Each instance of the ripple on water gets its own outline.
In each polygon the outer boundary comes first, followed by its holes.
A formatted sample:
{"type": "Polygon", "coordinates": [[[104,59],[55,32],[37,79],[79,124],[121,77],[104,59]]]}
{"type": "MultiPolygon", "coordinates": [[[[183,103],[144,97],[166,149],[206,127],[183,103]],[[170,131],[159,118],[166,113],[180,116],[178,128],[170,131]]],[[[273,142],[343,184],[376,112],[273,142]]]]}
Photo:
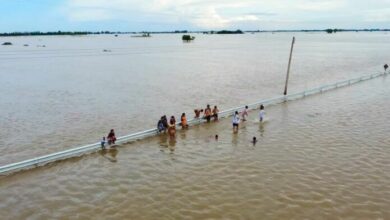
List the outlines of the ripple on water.
{"type": "Polygon", "coordinates": [[[233,135],[230,126],[230,120],[222,120],[216,124],[203,125],[179,134],[173,146],[166,138],[154,137],[121,146],[111,153],[98,153],[49,165],[44,167],[1,178],[0,199],[0,215],[12,219],[78,218],[83,219],[243,219],[390,219],[390,185],[389,138],[390,128],[387,123],[390,119],[388,112],[390,87],[386,81],[375,80],[366,83],[293,102],[267,108],[267,114],[274,119],[262,125],[253,122],[257,116],[257,112],[250,113],[250,119],[237,135],[233,135]],[[255,146],[250,143],[251,136],[257,136],[260,140],[255,146]],[[361,89],[372,94],[369,96],[358,96],[361,89]],[[362,112],[376,112],[361,117],[362,112]],[[217,133],[220,138],[216,142],[213,137],[217,133]]]}

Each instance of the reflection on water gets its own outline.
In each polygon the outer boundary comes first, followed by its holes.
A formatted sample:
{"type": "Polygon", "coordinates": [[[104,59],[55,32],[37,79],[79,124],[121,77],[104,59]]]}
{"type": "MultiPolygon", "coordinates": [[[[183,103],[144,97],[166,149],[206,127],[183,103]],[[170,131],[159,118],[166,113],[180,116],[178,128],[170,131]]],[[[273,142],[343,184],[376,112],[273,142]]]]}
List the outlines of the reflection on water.
{"type": "Polygon", "coordinates": [[[161,147],[168,147],[168,143],[167,145],[168,139],[168,134],[160,134],[159,137],[159,143],[161,147]]]}
{"type": "Polygon", "coordinates": [[[261,122],[259,122],[259,130],[258,130],[260,134],[261,138],[262,137],[264,136],[265,128],[265,123],[261,122]]]}
{"type": "MultiPolygon", "coordinates": [[[[160,149],[162,152],[166,152],[164,151],[167,150],[172,154],[174,153],[176,144],[177,143],[176,138],[176,136],[171,136],[167,134],[160,134],[159,137],[159,143],[160,149]]],[[[183,137],[182,133],[180,136],[183,137]]],[[[184,136],[185,138],[185,135],[184,136]]]]}
{"type": "Polygon", "coordinates": [[[117,162],[116,155],[117,157],[118,151],[116,147],[112,147],[110,148],[102,149],[102,150],[98,152],[105,158],[111,162],[117,162]]]}
{"type": "Polygon", "coordinates": [[[169,140],[169,146],[172,152],[173,152],[176,144],[176,137],[174,136],[172,137],[170,137],[169,140]]]}

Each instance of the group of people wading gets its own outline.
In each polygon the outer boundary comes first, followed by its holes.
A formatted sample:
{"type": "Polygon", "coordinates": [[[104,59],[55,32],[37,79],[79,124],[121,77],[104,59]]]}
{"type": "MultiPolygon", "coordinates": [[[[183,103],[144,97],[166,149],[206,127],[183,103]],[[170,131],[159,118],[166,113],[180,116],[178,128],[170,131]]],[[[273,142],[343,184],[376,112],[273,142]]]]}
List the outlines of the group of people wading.
{"type": "MultiPolygon", "coordinates": [[[[247,119],[248,113],[248,106],[245,106],[244,110],[240,113],[237,110],[233,115],[232,122],[233,128],[233,132],[237,133],[239,128],[239,125],[241,121],[241,118],[244,123],[247,119]]],[[[260,105],[259,120],[261,122],[263,122],[265,114],[264,105],[260,105]]],[[[255,140],[256,140],[255,136],[254,139],[255,140]]]]}
{"type": "MultiPolygon", "coordinates": [[[[176,133],[176,121],[175,116],[171,116],[168,122],[167,115],[163,115],[160,119],[157,124],[157,129],[159,133],[163,132],[166,133],[167,131],[170,137],[175,137],[176,133]]],[[[205,109],[194,109],[195,119],[203,119],[209,122],[213,119],[214,121],[218,121],[219,108],[216,105],[212,110],[210,106],[211,105],[207,105],[205,109]],[[200,115],[203,113],[203,116],[200,115]]],[[[237,134],[241,120],[246,122],[248,115],[248,106],[245,106],[244,110],[240,113],[237,111],[234,113],[232,121],[233,127],[233,132],[237,134]]],[[[101,141],[101,147],[104,148],[106,143],[109,145],[114,145],[117,139],[115,133],[114,129],[111,129],[107,137],[103,137],[101,141]]],[[[179,124],[183,129],[187,129],[189,127],[186,115],[185,113],[182,113],[179,124]]],[[[259,119],[261,123],[264,119],[265,113],[263,105],[260,105],[259,119]]],[[[255,136],[253,139],[254,144],[257,141],[255,136]]],[[[218,135],[216,135],[216,139],[218,139],[218,135]]]]}
{"type": "MultiPolygon", "coordinates": [[[[164,132],[164,133],[168,132],[171,137],[175,137],[176,131],[176,120],[174,116],[171,116],[169,122],[165,114],[160,119],[157,124],[157,129],[159,133],[164,132]]],[[[214,121],[218,121],[219,108],[216,105],[212,110],[209,104],[205,109],[194,109],[195,119],[203,119],[209,122],[213,119],[214,121]],[[201,117],[202,112],[203,116],[201,117]]],[[[247,120],[248,114],[248,106],[246,106],[242,112],[235,111],[232,118],[233,132],[237,134],[241,120],[244,122],[247,120]]],[[[116,138],[114,130],[112,128],[107,136],[102,138],[101,143],[102,148],[106,148],[105,147],[106,142],[109,145],[115,144],[116,138]]],[[[187,121],[186,114],[182,113],[179,124],[183,129],[187,129],[189,125],[187,121]]],[[[259,119],[260,123],[264,121],[265,111],[263,105],[260,105],[259,119]]],[[[384,67],[385,73],[390,65],[386,64],[382,67],[384,67]]],[[[258,141],[254,136],[252,141],[254,144],[258,141]]],[[[215,139],[218,140],[218,135],[215,135],[215,139]]]]}
{"type": "MultiPolygon", "coordinates": [[[[174,116],[171,116],[169,123],[165,114],[160,119],[157,124],[157,129],[159,133],[163,132],[167,132],[171,137],[175,137],[176,131],[176,120],[174,116]]],[[[203,119],[209,122],[213,119],[214,121],[218,121],[218,117],[219,111],[218,107],[216,105],[212,110],[209,104],[205,109],[194,109],[195,119],[203,119]],[[203,113],[203,116],[200,115],[203,113]]],[[[245,106],[244,110],[240,113],[237,111],[234,113],[232,121],[233,127],[233,132],[238,132],[240,121],[246,121],[248,116],[248,106],[245,106]]],[[[181,119],[179,125],[184,129],[188,128],[188,124],[186,114],[182,112],[181,119]]],[[[261,123],[264,119],[265,113],[263,105],[260,105],[259,119],[261,123]]]]}
{"type": "MultiPolygon", "coordinates": [[[[168,133],[171,137],[175,137],[176,131],[176,120],[174,116],[171,116],[170,120],[168,122],[166,115],[165,115],[160,118],[160,119],[157,124],[157,129],[159,133],[164,132],[168,132],[168,133]]],[[[204,119],[208,122],[210,122],[212,118],[216,121],[218,120],[218,116],[219,110],[217,106],[215,106],[212,110],[209,104],[205,109],[194,109],[195,119],[204,119]],[[202,117],[201,118],[201,113],[204,113],[202,117]]],[[[185,113],[182,113],[179,125],[184,129],[188,128],[188,123],[187,118],[185,113]]]]}
{"type": "Polygon", "coordinates": [[[112,128],[107,136],[107,140],[106,137],[103,137],[101,141],[101,146],[104,150],[105,147],[106,142],[109,145],[115,144],[116,140],[116,137],[114,129],[113,130],[112,128]]]}

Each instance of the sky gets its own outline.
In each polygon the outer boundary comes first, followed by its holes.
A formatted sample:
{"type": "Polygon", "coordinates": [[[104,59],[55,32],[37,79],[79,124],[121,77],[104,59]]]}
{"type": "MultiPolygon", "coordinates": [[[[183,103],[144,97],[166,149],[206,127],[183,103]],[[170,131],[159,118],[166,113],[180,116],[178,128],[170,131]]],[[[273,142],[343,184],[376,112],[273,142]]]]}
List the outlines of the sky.
{"type": "Polygon", "coordinates": [[[224,29],[261,30],[286,30],[309,29],[344,28],[390,28],[390,0],[0,0],[0,32],[31,31],[123,31],[162,31],[185,30],[220,30],[224,29]]]}

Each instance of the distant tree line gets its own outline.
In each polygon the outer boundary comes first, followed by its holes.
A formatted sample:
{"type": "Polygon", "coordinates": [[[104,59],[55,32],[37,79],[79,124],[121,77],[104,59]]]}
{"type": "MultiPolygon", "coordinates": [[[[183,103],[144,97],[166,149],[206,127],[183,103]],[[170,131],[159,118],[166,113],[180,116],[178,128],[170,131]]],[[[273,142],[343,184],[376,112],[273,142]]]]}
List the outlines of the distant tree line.
{"type": "Polygon", "coordinates": [[[233,31],[227,30],[216,31],[202,32],[205,34],[243,34],[244,32],[238,29],[238,30],[233,31]]]}
{"type": "Polygon", "coordinates": [[[92,34],[96,35],[101,34],[142,34],[146,33],[155,34],[172,34],[193,33],[216,34],[242,34],[245,32],[253,33],[266,32],[325,32],[329,33],[344,32],[365,32],[386,31],[390,31],[390,29],[378,29],[380,28],[372,29],[333,29],[329,28],[324,30],[319,29],[305,30],[249,30],[245,31],[237,30],[205,31],[194,31],[180,30],[170,31],[148,32],[144,31],[140,32],[122,32],[100,31],[95,32],[87,31],[66,31],[44,32],[37,31],[31,32],[20,32],[0,33],[0,37],[11,36],[26,36],[57,35],[88,35],[92,34]]]}
{"type": "Polygon", "coordinates": [[[72,32],[70,31],[63,31],[49,32],[45,32],[35,31],[33,32],[18,32],[4,33],[0,33],[0,36],[33,36],[52,35],[79,35],[98,34],[113,34],[116,32],[104,31],[97,32],[79,31],[72,32]]]}
{"type": "Polygon", "coordinates": [[[390,31],[390,29],[329,29],[331,28],[325,30],[325,31],[330,34],[338,32],[358,32],[360,31],[367,32],[384,31],[390,31]]]}
{"type": "Polygon", "coordinates": [[[334,29],[326,29],[325,31],[329,34],[335,33],[339,31],[343,31],[342,30],[334,29]]]}

